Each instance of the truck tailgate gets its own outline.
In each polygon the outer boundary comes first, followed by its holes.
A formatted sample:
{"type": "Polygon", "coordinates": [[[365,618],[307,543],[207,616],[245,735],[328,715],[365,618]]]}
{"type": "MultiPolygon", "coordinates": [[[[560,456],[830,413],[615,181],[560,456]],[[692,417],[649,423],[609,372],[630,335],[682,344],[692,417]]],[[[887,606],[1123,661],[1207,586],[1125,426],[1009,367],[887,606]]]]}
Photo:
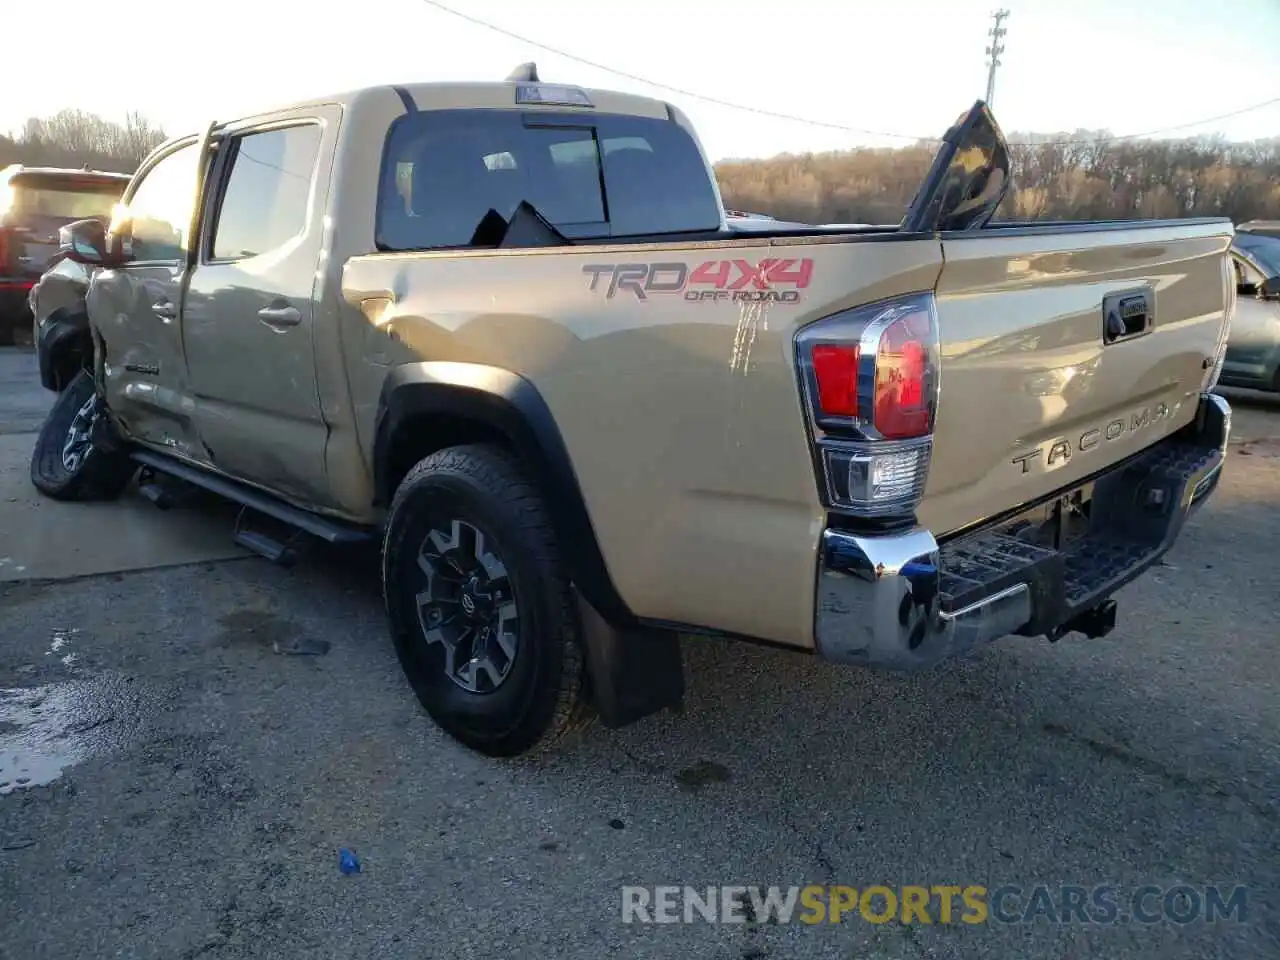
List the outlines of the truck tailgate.
{"type": "Polygon", "coordinates": [[[930,474],[919,516],[938,535],[958,530],[1074,484],[1160,440],[1194,418],[1198,396],[1223,338],[1230,278],[1225,254],[1233,233],[1229,221],[1182,222],[990,228],[979,233],[943,235],[944,266],[936,291],[942,347],[941,388],[930,474]],[[1112,335],[1103,335],[1111,312],[1112,335]]]}

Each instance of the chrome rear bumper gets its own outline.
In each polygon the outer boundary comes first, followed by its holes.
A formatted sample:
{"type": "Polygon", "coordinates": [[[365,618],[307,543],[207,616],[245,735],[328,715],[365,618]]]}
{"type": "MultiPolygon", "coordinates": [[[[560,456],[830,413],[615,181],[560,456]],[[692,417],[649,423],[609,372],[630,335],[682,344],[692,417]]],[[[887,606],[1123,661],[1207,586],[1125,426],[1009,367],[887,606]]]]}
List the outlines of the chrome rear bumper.
{"type": "Polygon", "coordinates": [[[1184,522],[1211,494],[1219,479],[1230,431],[1230,406],[1221,396],[1202,395],[1196,420],[1178,434],[1092,481],[1094,492],[1089,532],[1059,550],[1025,544],[997,531],[968,534],[956,547],[939,545],[933,534],[923,528],[887,535],[861,535],[829,528],[822,534],[815,606],[815,642],[820,655],[834,661],[905,670],[925,668],[991,640],[1014,633],[1055,636],[1070,631],[1073,618],[1106,602],[1115,591],[1157,562],[1176,539],[1184,522]],[[962,578],[965,590],[957,589],[957,577],[948,574],[947,556],[965,550],[971,568],[973,556],[1000,558],[985,583],[962,578]]]}

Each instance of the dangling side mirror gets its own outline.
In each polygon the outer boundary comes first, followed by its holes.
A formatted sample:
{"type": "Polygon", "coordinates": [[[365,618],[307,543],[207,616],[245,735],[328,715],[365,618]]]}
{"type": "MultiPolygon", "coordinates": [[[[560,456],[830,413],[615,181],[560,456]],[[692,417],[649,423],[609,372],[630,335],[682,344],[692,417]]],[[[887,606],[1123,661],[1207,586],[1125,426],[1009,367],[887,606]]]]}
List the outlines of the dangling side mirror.
{"type": "Polygon", "coordinates": [[[83,219],[59,228],[59,250],[66,258],[78,263],[89,266],[105,266],[109,261],[107,247],[106,228],[98,219],[83,219]]]}

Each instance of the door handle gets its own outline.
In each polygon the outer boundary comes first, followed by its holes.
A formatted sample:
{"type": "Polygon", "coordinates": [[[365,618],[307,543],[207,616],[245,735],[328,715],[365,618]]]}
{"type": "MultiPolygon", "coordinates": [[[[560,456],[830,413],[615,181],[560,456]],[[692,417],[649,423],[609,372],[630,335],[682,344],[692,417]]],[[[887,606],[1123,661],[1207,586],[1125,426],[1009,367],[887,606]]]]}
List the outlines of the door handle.
{"type": "Polygon", "coordinates": [[[153,303],[151,309],[154,314],[166,320],[176,318],[178,311],[176,305],[167,300],[164,300],[153,303]]]}
{"type": "Polygon", "coordinates": [[[281,306],[279,307],[265,307],[259,310],[257,315],[265,324],[277,328],[293,327],[299,324],[301,319],[299,311],[294,306],[281,306]]]}

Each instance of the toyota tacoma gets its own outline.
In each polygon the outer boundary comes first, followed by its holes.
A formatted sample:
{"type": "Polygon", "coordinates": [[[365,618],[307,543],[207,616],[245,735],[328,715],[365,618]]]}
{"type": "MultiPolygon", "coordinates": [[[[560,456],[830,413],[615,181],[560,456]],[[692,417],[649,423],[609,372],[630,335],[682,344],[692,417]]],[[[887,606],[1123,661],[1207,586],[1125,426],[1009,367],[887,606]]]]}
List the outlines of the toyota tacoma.
{"type": "Polygon", "coordinates": [[[617,727],[682,700],[681,636],[705,634],[761,641],[843,663],[905,670],[929,667],[1002,636],[1104,635],[1115,626],[1115,591],[1157,562],[1220,479],[1231,410],[1216,394],[1234,293],[1229,220],[1027,223],[992,219],[1009,187],[1008,145],[983,102],[956,120],[900,225],[823,227],[761,221],[747,232],[729,227],[711,167],[687,118],[676,106],[639,96],[542,83],[528,66],[504,82],[378,86],[221,124],[161,145],[136,172],[108,229],[90,220],[63,228],[63,252],[94,271],[82,304],[40,328],[41,370],[59,395],[32,455],[32,481],[54,499],[116,498],[133,481],[161,506],[193,484],[242,504],[236,540],[269,558],[288,563],[303,537],[378,544],[390,636],[411,686],[431,717],[462,744],[494,756],[542,747],[592,714],[617,727]]]}

